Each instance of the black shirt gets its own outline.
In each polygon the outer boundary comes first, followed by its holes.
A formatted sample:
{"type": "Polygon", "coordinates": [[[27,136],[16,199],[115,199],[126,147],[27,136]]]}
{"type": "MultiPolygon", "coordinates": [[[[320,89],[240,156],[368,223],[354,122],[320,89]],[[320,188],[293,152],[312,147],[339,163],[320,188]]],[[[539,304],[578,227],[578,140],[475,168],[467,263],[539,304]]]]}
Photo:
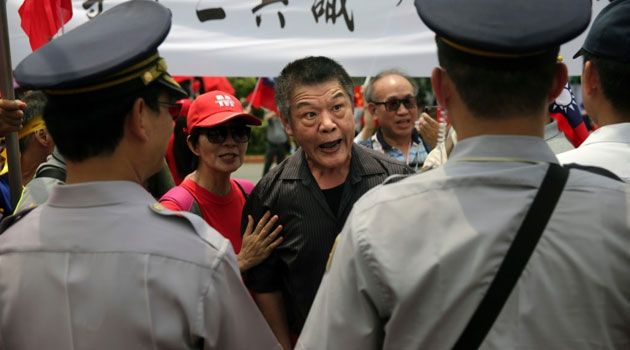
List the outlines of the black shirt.
{"type": "Polygon", "coordinates": [[[325,270],[325,265],[336,236],[340,232],[353,205],[359,197],[370,189],[382,183],[390,174],[412,174],[411,168],[387,156],[359,145],[353,143],[350,170],[345,182],[337,210],[334,213],[309,169],[302,149],[274,168],[260,180],[248,198],[242,213],[242,233],[247,225],[247,215],[251,213],[256,223],[268,209],[279,217],[279,223],[283,225],[282,233],[284,240],[264,262],[248,271],[244,276],[247,286],[257,293],[282,291],[285,302],[290,329],[292,333],[299,333],[301,330],[325,270]]]}

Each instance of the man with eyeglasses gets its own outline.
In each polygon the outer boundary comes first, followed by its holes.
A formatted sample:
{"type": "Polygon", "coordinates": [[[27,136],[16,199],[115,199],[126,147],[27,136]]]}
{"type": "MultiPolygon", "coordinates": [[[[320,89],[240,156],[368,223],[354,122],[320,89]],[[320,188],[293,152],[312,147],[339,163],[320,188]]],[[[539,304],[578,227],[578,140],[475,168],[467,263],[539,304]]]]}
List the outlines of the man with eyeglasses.
{"type": "MultiPolygon", "coordinates": [[[[417,170],[421,167],[428,154],[435,145],[430,145],[417,130],[415,125],[419,117],[416,96],[418,89],[417,84],[410,78],[398,70],[387,70],[377,74],[369,83],[366,89],[365,98],[368,103],[367,107],[370,114],[380,125],[372,136],[371,131],[365,128],[356,136],[354,142],[383,153],[395,159],[404,163],[417,170]]],[[[423,117],[423,124],[428,125],[423,130],[429,138],[436,139],[437,131],[437,122],[427,115],[423,117]]]]}
{"type": "Polygon", "coordinates": [[[0,347],[10,349],[148,349],[281,349],[244,286],[230,243],[200,218],[189,213],[169,211],[155,201],[141,184],[161,169],[172,128],[172,114],[178,107],[172,103],[187,94],[167,73],[165,61],[156,51],[170,30],[171,12],[159,3],[148,1],[130,1],[118,5],[42,47],[24,59],[15,70],[16,79],[22,87],[45,90],[48,100],[43,117],[67,166],[66,184],[55,186],[46,204],[3,220],[0,238],[0,347]]]}

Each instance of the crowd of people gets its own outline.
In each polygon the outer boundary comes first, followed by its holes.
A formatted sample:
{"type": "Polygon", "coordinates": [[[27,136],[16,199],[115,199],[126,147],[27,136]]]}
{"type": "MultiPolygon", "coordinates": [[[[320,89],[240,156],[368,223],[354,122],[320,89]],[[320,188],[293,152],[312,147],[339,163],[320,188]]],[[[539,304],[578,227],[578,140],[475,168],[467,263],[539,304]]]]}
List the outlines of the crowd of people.
{"type": "Polygon", "coordinates": [[[438,107],[420,111],[416,81],[394,67],[378,73],[365,85],[364,127],[356,128],[353,81],[343,66],[326,56],[309,56],[288,62],[275,81],[277,113],[267,114],[269,147],[263,178],[256,184],[232,176],[243,164],[252,129],[262,124],[233,94],[218,90],[206,92],[183,105],[188,93],[168,74],[166,63],[156,50],[171,30],[171,12],[153,1],[126,1],[42,47],[19,63],[13,74],[24,92],[22,100],[0,99],[0,135],[18,132],[24,194],[14,209],[6,190],[2,192],[4,218],[0,224],[0,349],[294,349],[630,349],[630,103],[625,88],[630,79],[630,0],[612,0],[594,20],[576,59],[583,56],[582,97],[587,114],[599,127],[575,150],[549,116],[549,106],[564,90],[569,73],[558,56],[560,45],[584,32],[591,19],[591,1],[533,0],[502,3],[477,0],[415,0],[418,15],[435,34],[439,66],[432,70],[431,83],[438,107]],[[288,144],[300,146],[285,159],[288,144]]]}

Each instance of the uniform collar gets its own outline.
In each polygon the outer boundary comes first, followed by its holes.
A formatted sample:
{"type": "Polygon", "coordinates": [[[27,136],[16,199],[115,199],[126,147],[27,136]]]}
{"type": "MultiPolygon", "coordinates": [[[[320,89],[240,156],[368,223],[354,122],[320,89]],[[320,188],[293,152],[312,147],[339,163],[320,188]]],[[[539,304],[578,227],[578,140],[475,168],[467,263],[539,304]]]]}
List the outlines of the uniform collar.
{"type": "MultiPolygon", "coordinates": [[[[380,163],[361,148],[362,146],[352,143],[350,170],[348,176],[352,178],[353,183],[359,182],[363,176],[366,176],[386,173],[380,163]]],[[[313,178],[307,163],[305,154],[302,148],[299,148],[296,153],[287,159],[287,163],[282,172],[279,179],[286,180],[301,180],[308,185],[313,178]]]]}
{"type": "Polygon", "coordinates": [[[130,181],[96,181],[77,184],[66,184],[54,186],[47,205],[54,207],[73,207],[71,208],[86,207],[105,206],[133,202],[150,204],[156,201],[142,186],[130,181]]]}
{"type": "Polygon", "coordinates": [[[559,162],[547,144],[541,137],[531,136],[491,135],[484,135],[480,136],[472,137],[460,141],[456,144],[449,158],[448,162],[476,158],[504,158],[519,159],[534,162],[557,163],[559,162]]]}
{"type": "Polygon", "coordinates": [[[589,135],[580,147],[583,147],[587,145],[602,142],[617,142],[626,143],[630,142],[630,121],[625,123],[620,123],[603,126],[599,128],[589,135]]]}

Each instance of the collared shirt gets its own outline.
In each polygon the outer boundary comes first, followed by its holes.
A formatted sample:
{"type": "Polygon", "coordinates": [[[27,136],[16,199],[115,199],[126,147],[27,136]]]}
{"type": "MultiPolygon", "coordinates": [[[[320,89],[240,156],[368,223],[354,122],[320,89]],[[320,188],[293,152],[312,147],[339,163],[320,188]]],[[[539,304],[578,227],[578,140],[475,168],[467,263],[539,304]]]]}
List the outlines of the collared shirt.
{"type": "MultiPolygon", "coordinates": [[[[494,277],[540,185],[550,163],[558,162],[542,138],[522,136],[487,136],[466,138],[455,146],[447,163],[442,167],[376,188],[368,193],[356,203],[339,238],[335,251],[297,345],[297,349],[451,349],[471,317],[494,277]]],[[[630,265],[630,223],[628,219],[630,196],[626,183],[572,168],[567,183],[551,218],[531,258],[481,348],[486,349],[628,349],[630,345],[630,275],[627,270],[630,265]]]]}
{"type": "Polygon", "coordinates": [[[248,198],[243,213],[243,231],[249,213],[257,223],[267,210],[279,217],[278,223],[283,225],[281,233],[285,239],[264,262],[248,271],[245,275],[246,286],[259,293],[282,290],[285,301],[291,331],[299,334],[316,292],[335,238],[340,231],[355,201],[366,192],[384,181],[389,175],[412,173],[411,169],[377,152],[352,144],[350,170],[346,180],[337,212],[333,213],[309,168],[303,150],[299,149],[295,154],[273,169],[260,180],[248,198]]]}
{"type": "Polygon", "coordinates": [[[560,162],[564,164],[575,163],[584,165],[601,167],[612,172],[627,182],[630,182],[630,123],[621,123],[603,126],[593,132],[589,136],[578,148],[558,155],[560,162]]]}
{"type": "Polygon", "coordinates": [[[355,137],[354,142],[384,154],[412,167],[415,171],[422,167],[423,163],[431,149],[423,140],[418,131],[414,128],[412,132],[409,153],[406,157],[401,150],[388,144],[382,134],[382,131],[379,129],[369,138],[363,141],[360,134],[355,137]]]}
{"type": "Polygon", "coordinates": [[[35,209],[0,235],[0,349],[280,349],[279,345],[242,283],[234,254],[228,241],[195,215],[163,209],[141,186],[126,180],[55,186],[47,203],[35,209]]]}

